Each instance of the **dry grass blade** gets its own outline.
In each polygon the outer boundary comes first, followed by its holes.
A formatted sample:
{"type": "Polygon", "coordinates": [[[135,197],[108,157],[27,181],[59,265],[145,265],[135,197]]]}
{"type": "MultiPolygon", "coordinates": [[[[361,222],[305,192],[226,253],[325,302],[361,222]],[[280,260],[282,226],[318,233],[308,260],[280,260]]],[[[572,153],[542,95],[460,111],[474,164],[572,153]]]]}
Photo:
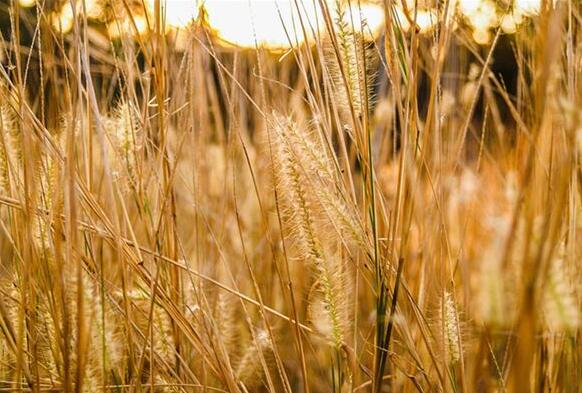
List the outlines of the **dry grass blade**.
{"type": "Polygon", "coordinates": [[[0,0],[0,391],[63,392],[364,392],[575,392],[582,378],[582,288],[579,283],[582,272],[582,5],[576,0],[396,0],[272,0],[175,2],[168,0],[0,0]]]}

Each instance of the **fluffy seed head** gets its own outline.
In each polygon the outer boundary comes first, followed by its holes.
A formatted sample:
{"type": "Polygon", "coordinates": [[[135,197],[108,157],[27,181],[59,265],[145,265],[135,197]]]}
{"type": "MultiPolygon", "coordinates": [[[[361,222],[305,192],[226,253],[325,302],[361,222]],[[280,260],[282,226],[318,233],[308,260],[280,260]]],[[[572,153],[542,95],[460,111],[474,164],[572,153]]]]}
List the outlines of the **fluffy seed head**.
{"type": "Polygon", "coordinates": [[[461,353],[459,346],[460,330],[457,310],[455,302],[450,293],[445,291],[441,304],[442,332],[446,355],[448,363],[455,363],[460,359],[461,353]]]}
{"type": "Polygon", "coordinates": [[[548,279],[544,293],[543,302],[545,321],[552,331],[575,331],[579,325],[580,321],[580,313],[579,309],[572,285],[567,278],[564,256],[563,246],[557,258],[554,259],[550,267],[548,279]]]}
{"type": "Polygon", "coordinates": [[[259,358],[261,354],[265,360],[267,367],[270,368],[274,362],[274,355],[272,351],[272,347],[270,338],[267,332],[262,329],[255,333],[255,340],[249,344],[236,369],[236,376],[247,389],[255,389],[263,383],[264,373],[263,367],[259,358]]]}
{"type": "Polygon", "coordinates": [[[142,147],[142,135],[138,120],[137,114],[135,108],[129,103],[124,101],[119,104],[112,117],[108,118],[105,122],[106,130],[110,137],[115,153],[115,163],[114,167],[118,175],[123,174],[127,179],[130,186],[135,184],[137,173],[138,153],[142,147]]]}
{"type": "Polygon", "coordinates": [[[358,15],[347,14],[353,11],[340,1],[335,1],[335,9],[334,28],[336,33],[337,51],[329,41],[324,48],[324,57],[328,67],[336,100],[344,117],[349,117],[351,104],[356,116],[362,116],[368,108],[366,107],[372,100],[372,89],[374,81],[374,74],[373,70],[377,60],[372,47],[366,43],[362,33],[352,23],[352,19],[358,18],[358,15]]]}

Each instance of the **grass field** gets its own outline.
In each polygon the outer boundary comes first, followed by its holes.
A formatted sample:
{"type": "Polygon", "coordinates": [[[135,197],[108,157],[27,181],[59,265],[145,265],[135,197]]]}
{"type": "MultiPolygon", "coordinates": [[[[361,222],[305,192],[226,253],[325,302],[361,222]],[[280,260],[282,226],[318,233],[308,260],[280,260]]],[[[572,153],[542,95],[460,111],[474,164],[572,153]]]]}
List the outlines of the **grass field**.
{"type": "Polygon", "coordinates": [[[0,391],[74,392],[582,392],[582,3],[578,0],[405,0],[370,2],[355,0],[207,0],[207,4],[176,0],[69,0],[65,1],[1,0],[0,17],[0,391]]]}

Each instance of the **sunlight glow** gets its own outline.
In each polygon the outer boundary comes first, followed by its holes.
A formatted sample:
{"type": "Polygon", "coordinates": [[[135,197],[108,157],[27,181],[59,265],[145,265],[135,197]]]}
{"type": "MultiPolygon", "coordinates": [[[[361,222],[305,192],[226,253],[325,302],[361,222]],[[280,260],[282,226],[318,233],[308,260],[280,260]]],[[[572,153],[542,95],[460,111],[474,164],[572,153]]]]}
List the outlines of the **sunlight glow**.
{"type": "Polygon", "coordinates": [[[477,44],[484,45],[488,44],[491,41],[492,35],[489,29],[478,28],[473,31],[472,36],[474,40],[477,44]]]}
{"type": "MultiPolygon", "coordinates": [[[[325,30],[325,23],[323,15],[317,2],[310,1],[296,2],[292,0],[269,0],[259,1],[237,0],[207,0],[201,3],[206,13],[206,21],[219,38],[228,43],[241,47],[253,47],[257,45],[273,49],[283,49],[312,40],[314,36],[325,30]],[[305,34],[302,28],[301,21],[305,29],[305,34]]],[[[351,14],[345,17],[354,24],[354,29],[377,36],[383,24],[383,10],[378,6],[363,2],[360,9],[357,5],[352,5],[351,14]]],[[[199,16],[199,7],[194,1],[176,0],[165,0],[166,25],[175,28],[184,28],[199,16]]],[[[149,0],[149,5],[153,10],[153,0],[149,0]]],[[[334,8],[330,1],[330,11],[334,8]]]]}
{"type": "Polygon", "coordinates": [[[416,23],[421,33],[426,33],[432,30],[438,21],[438,16],[435,10],[425,10],[421,11],[419,10],[416,16],[416,23]]]}
{"type": "Polygon", "coordinates": [[[478,0],[459,0],[458,3],[458,8],[460,12],[464,15],[470,15],[476,13],[479,9],[482,3],[482,1],[478,0]]]}
{"type": "MultiPolygon", "coordinates": [[[[187,0],[166,0],[162,2],[165,12],[166,24],[168,27],[181,28],[186,26],[198,17],[199,10],[199,6],[195,0],[185,1],[187,0]]],[[[151,10],[154,10],[154,0],[149,0],[148,2],[151,10]]]]}
{"type": "MultiPolygon", "coordinates": [[[[62,6],[58,13],[53,13],[50,18],[51,19],[51,23],[54,29],[64,34],[68,33],[73,28],[74,16],[73,9],[70,1],[66,1],[62,6]]],[[[96,20],[102,17],[103,10],[102,5],[99,0],[85,0],[85,5],[88,19],[96,20]]],[[[76,9],[78,13],[81,13],[83,9],[81,1],[76,2],[76,9]]],[[[21,5],[25,2],[30,2],[34,4],[35,0],[19,0],[21,5]]]]}
{"type": "Polygon", "coordinates": [[[355,5],[352,7],[354,15],[359,15],[360,10],[362,14],[362,18],[357,20],[364,22],[365,26],[361,27],[364,31],[369,29],[373,36],[376,37],[380,34],[381,30],[384,25],[384,12],[382,8],[377,5],[369,3],[362,3],[360,9],[356,6],[355,5]]]}
{"type": "Polygon", "coordinates": [[[457,0],[457,8],[459,12],[473,29],[472,36],[475,41],[479,44],[484,45],[489,43],[492,36],[491,30],[500,25],[503,32],[507,34],[512,34],[516,33],[521,25],[528,19],[540,13],[542,0],[513,0],[511,7],[497,5],[493,0],[457,0]],[[509,13],[504,13],[509,10],[509,13]]]}
{"type": "MultiPolygon", "coordinates": [[[[413,22],[415,22],[418,29],[420,33],[428,33],[435,27],[438,22],[438,16],[435,10],[424,9],[420,9],[415,13],[413,9],[409,9],[409,15],[411,19],[417,19],[413,22]]],[[[394,9],[395,16],[398,20],[398,22],[403,31],[407,32],[410,30],[411,24],[409,20],[402,9],[398,7],[394,9]]]]}
{"type": "MultiPolygon", "coordinates": [[[[87,17],[91,19],[97,20],[101,18],[102,18],[103,11],[103,7],[100,1],[98,0],[85,0],[85,5],[87,13],[87,17]]],[[[80,6],[78,9],[82,9],[80,6]]]]}
{"type": "MultiPolygon", "coordinates": [[[[251,3],[247,2],[229,1],[227,6],[222,1],[212,1],[205,4],[208,15],[208,20],[210,25],[221,39],[235,45],[245,47],[255,47],[255,42],[260,46],[264,46],[272,48],[282,48],[289,47],[290,40],[293,45],[302,43],[306,38],[300,29],[298,14],[293,5],[289,1],[281,2],[267,1],[251,3]],[[228,7],[229,11],[225,11],[225,7],[228,7]]],[[[316,25],[316,13],[312,7],[308,7],[302,16],[309,24],[316,25]]],[[[324,23],[320,19],[320,24],[324,23]]]]}
{"type": "Polygon", "coordinates": [[[121,38],[125,34],[135,35],[136,34],[140,35],[145,33],[147,29],[147,21],[145,17],[140,15],[133,16],[133,21],[128,18],[124,20],[114,21],[107,25],[107,33],[111,39],[116,39],[121,38]]]}
{"type": "MultiPolygon", "coordinates": [[[[284,50],[292,46],[297,46],[307,41],[311,43],[327,29],[319,0],[160,0],[162,5],[168,31],[184,29],[195,21],[200,20],[200,9],[204,10],[204,22],[221,41],[241,48],[253,48],[257,45],[273,50],[284,50]]],[[[457,12],[471,29],[472,37],[478,44],[485,45],[492,36],[492,30],[498,26],[507,34],[514,34],[525,21],[540,12],[542,0],[513,0],[509,15],[505,14],[507,7],[498,5],[494,0],[454,0],[452,4],[457,12]]],[[[382,7],[369,1],[362,0],[362,3],[353,1],[351,8],[346,13],[346,19],[356,31],[361,31],[371,39],[378,39],[384,25],[384,12],[382,7]]],[[[416,18],[415,22],[420,33],[429,33],[439,22],[439,15],[436,9],[429,8],[429,2],[407,0],[408,18],[401,5],[395,5],[392,9],[404,32],[410,30],[411,19],[416,18]],[[414,5],[419,7],[415,13],[414,5]]],[[[121,19],[107,23],[107,30],[110,37],[119,38],[123,33],[142,34],[146,29],[145,19],[143,15],[134,16],[136,27],[128,20],[121,19]]],[[[50,15],[51,23],[56,30],[66,34],[73,28],[73,12],[70,1],[66,1],[60,10],[50,15]]],[[[103,0],[84,0],[88,19],[96,20],[104,19],[103,0]]],[[[335,0],[324,0],[327,4],[332,18],[335,18],[335,0]]],[[[147,14],[153,14],[155,0],[145,0],[147,14]]],[[[22,7],[33,7],[35,0],[18,0],[22,7]]],[[[81,0],[77,0],[77,11],[82,12],[81,0]]]]}
{"type": "Polygon", "coordinates": [[[18,2],[21,7],[25,8],[29,8],[35,5],[36,0],[19,0],[18,2]]]}
{"type": "Polygon", "coordinates": [[[501,19],[501,27],[504,33],[511,34],[516,32],[518,27],[522,22],[523,19],[521,14],[517,13],[510,14],[504,15],[501,19]]]}
{"type": "Polygon", "coordinates": [[[528,16],[534,15],[539,13],[541,8],[541,0],[515,0],[514,3],[515,10],[518,12],[528,16]]]}
{"type": "MultiPolygon", "coordinates": [[[[252,47],[256,44],[273,49],[282,49],[298,45],[306,41],[312,40],[315,35],[324,31],[325,27],[324,18],[316,2],[302,2],[298,11],[295,1],[263,1],[250,3],[246,1],[227,1],[229,10],[225,13],[225,1],[207,1],[205,5],[210,25],[222,40],[241,47],[252,47]],[[302,29],[301,22],[305,27],[305,35],[302,29]]],[[[371,4],[362,4],[361,9],[353,6],[350,14],[345,17],[353,24],[356,31],[371,32],[374,36],[378,34],[383,23],[383,13],[381,8],[371,4]]]]}
{"type": "Polygon", "coordinates": [[[51,23],[54,29],[64,34],[68,33],[72,29],[74,20],[73,15],[73,9],[70,2],[63,3],[63,5],[59,13],[53,14],[51,18],[51,23]]]}

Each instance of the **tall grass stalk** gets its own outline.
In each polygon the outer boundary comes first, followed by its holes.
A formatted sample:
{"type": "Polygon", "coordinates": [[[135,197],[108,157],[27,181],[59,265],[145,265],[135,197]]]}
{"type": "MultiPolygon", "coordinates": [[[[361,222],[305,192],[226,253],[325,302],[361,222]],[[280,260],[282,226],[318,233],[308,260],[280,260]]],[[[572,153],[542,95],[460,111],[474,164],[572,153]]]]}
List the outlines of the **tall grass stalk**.
{"type": "Polygon", "coordinates": [[[268,19],[266,2],[234,2],[217,13],[214,0],[206,0],[195,19],[177,31],[173,2],[83,1],[50,2],[0,1],[0,391],[65,392],[415,392],[577,392],[582,378],[581,318],[582,152],[582,5],[574,0],[533,2],[308,0],[278,1],[268,19]],[[219,23],[235,12],[237,25],[219,23]],[[281,26],[283,41],[275,46],[276,28],[281,26]],[[266,37],[262,24],[271,23],[266,37]]]}

